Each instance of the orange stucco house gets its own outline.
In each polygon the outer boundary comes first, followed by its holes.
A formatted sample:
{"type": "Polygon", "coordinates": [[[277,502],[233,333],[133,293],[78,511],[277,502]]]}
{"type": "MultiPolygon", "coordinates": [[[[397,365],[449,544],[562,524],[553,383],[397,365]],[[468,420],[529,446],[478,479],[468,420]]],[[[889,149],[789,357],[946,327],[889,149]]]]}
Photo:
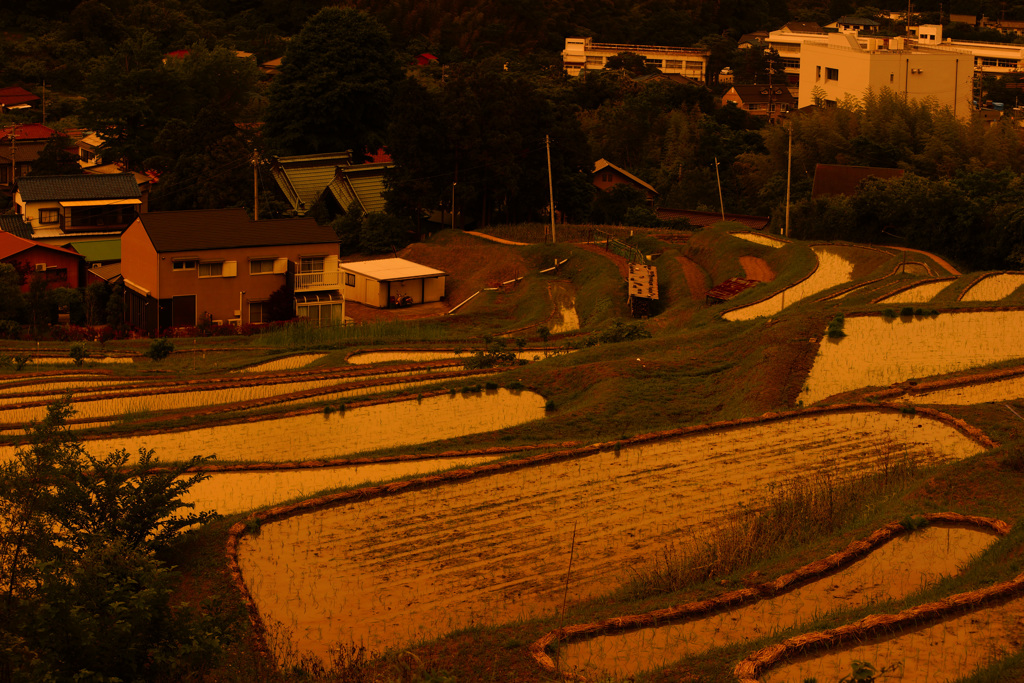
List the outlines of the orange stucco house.
{"type": "Polygon", "coordinates": [[[339,244],[333,229],[306,218],[252,221],[242,208],[147,213],[136,219],[121,236],[121,272],[126,290],[128,323],[154,334],[169,327],[193,326],[207,316],[215,322],[239,324],[268,322],[270,296],[283,287],[294,296],[295,315],[318,321],[340,320],[342,304],[338,281],[339,244]]]}

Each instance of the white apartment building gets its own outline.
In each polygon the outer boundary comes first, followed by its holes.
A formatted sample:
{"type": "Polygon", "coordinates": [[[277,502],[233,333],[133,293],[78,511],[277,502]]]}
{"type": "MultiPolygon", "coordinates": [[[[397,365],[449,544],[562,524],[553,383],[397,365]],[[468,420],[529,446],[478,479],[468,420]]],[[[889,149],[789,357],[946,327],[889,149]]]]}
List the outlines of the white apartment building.
{"type": "Polygon", "coordinates": [[[790,22],[781,28],[770,32],[766,42],[769,48],[775,49],[779,56],[785,71],[788,85],[797,87],[800,77],[800,57],[803,44],[808,41],[823,41],[828,34],[823,28],[812,22],[790,22]]]}
{"type": "Polygon", "coordinates": [[[1002,74],[1020,71],[1024,68],[1024,45],[946,39],[943,40],[942,25],[922,24],[923,25],[911,27],[911,33],[916,39],[917,44],[938,50],[970,53],[973,57],[974,68],[981,72],[993,74],[1002,74]]]}
{"type": "Polygon", "coordinates": [[[878,93],[885,87],[911,100],[933,99],[941,107],[949,107],[956,116],[969,117],[971,110],[974,62],[971,54],[951,49],[941,50],[919,45],[908,45],[904,38],[858,38],[854,33],[837,33],[817,42],[805,42],[802,47],[798,107],[804,107],[821,100],[827,106],[833,106],[848,96],[860,99],[868,89],[878,93]]]}
{"type": "Polygon", "coordinates": [[[706,50],[691,48],[601,43],[594,43],[591,38],[565,38],[565,48],[562,53],[564,69],[571,76],[575,76],[585,69],[598,70],[603,69],[608,59],[622,52],[631,52],[643,57],[647,65],[656,67],[664,74],[678,74],[697,80],[704,81],[710,52],[706,50]]]}

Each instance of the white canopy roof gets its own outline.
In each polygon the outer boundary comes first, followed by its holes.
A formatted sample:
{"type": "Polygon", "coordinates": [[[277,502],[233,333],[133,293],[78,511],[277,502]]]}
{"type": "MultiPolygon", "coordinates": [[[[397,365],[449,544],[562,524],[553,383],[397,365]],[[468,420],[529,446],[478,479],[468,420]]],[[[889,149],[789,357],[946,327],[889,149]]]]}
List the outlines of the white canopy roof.
{"type": "Polygon", "coordinates": [[[445,272],[435,269],[400,258],[390,258],[377,260],[343,263],[339,264],[342,270],[358,274],[379,281],[391,281],[431,277],[446,276],[445,272]]]}

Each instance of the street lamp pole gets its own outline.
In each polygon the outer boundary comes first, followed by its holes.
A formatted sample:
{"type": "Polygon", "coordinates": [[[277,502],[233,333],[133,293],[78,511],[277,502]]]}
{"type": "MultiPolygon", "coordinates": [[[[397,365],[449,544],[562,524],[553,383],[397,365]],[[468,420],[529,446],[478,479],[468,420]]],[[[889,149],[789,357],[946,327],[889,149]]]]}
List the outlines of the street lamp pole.
{"type": "Polygon", "coordinates": [[[720,180],[719,167],[719,162],[715,156],[716,183],[717,181],[718,190],[720,198],[720,206],[722,221],[725,222],[724,202],[720,180]]]}

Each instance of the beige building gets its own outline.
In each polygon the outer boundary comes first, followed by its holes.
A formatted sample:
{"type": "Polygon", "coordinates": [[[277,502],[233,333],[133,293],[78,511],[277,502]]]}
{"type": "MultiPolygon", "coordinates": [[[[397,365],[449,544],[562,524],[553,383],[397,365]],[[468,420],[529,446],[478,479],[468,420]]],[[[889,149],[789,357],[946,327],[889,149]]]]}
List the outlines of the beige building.
{"type": "Polygon", "coordinates": [[[577,76],[583,69],[596,70],[603,69],[609,58],[624,52],[630,52],[642,56],[648,66],[653,66],[666,74],[677,74],[701,81],[705,81],[709,51],[696,48],[599,43],[593,42],[591,38],[574,38],[565,39],[565,48],[562,53],[564,69],[571,76],[577,76]]]}
{"type": "Polygon", "coordinates": [[[1020,71],[1024,63],[1024,45],[1003,43],[995,43],[944,39],[942,25],[923,24],[911,27],[911,33],[916,39],[916,45],[925,46],[935,50],[970,54],[973,59],[973,67],[978,71],[990,74],[1004,74],[1020,71]]]}
{"type": "Polygon", "coordinates": [[[903,38],[860,38],[851,33],[829,34],[827,41],[803,43],[798,107],[816,104],[834,106],[849,96],[860,99],[868,90],[878,92],[886,88],[911,100],[933,99],[939,106],[950,108],[957,117],[970,116],[973,78],[973,60],[970,54],[952,50],[938,50],[917,45],[908,45],[903,38]]]}
{"type": "Polygon", "coordinates": [[[788,85],[797,87],[800,77],[800,57],[804,43],[810,41],[823,41],[827,35],[826,31],[816,23],[810,22],[789,22],[781,28],[770,32],[766,40],[767,45],[778,53],[781,63],[785,71],[788,85]]]}
{"type": "Polygon", "coordinates": [[[376,260],[341,263],[340,268],[344,281],[344,299],[379,308],[434,302],[443,300],[447,273],[400,258],[388,258],[376,260]]]}

